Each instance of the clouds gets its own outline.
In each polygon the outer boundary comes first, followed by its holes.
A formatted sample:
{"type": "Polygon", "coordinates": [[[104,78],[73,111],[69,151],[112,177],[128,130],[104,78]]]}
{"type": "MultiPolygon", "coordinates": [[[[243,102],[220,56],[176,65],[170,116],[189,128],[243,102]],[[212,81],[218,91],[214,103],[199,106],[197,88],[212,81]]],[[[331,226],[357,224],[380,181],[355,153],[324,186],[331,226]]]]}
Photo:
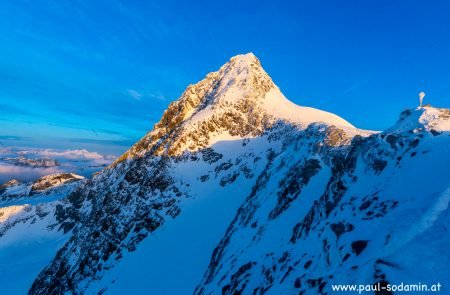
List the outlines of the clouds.
{"type": "Polygon", "coordinates": [[[155,99],[161,101],[166,101],[166,97],[164,96],[162,92],[158,91],[149,93],[143,93],[133,89],[128,89],[127,92],[128,95],[132,98],[137,101],[141,101],[144,97],[150,98],[153,100],[155,99]]]}
{"type": "Polygon", "coordinates": [[[157,93],[153,93],[149,94],[149,97],[162,101],[166,101],[167,100],[165,96],[160,92],[155,92],[157,93]]]}
{"type": "Polygon", "coordinates": [[[28,149],[24,150],[22,149],[14,152],[18,155],[23,156],[30,158],[46,158],[53,159],[59,161],[62,167],[66,167],[68,168],[78,166],[73,163],[84,163],[89,166],[103,166],[108,165],[113,162],[116,158],[116,156],[110,155],[104,155],[96,152],[92,152],[85,149],[64,150],[46,149],[28,149]]]}
{"type": "Polygon", "coordinates": [[[27,167],[12,165],[0,162],[0,184],[4,183],[12,179],[16,179],[23,182],[31,181],[46,175],[63,172],[63,170],[57,167],[45,168],[35,168],[27,167]]]}
{"type": "Polygon", "coordinates": [[[116,158],[115,156],[102,154],[84,149],[66,149],[62,150],[52,149],[28,148],[29,149],[5,147],[0,149],[0,183],[8,181],[12,179],[17,179],[21,181],[30,181],[43,176],[54,173],[71,172],[82,175],[86,177],[90,177],[95,172],[102,169],[113,162],[116,158]],[[27,161],[32,162],[40,159],[49,159],[56,160],[56,165],[52,167],[32,167],[29,165],[24,165],[27,161]],[[20,158],[20,161],[14,160],[20,158]]]}
{"type": "Polygon", "coordinates": [[[137,91],[132,89],[128,89],[130,90],[127,90],[127,93],[134,99],[140,101],[143,95],[137,91]]]}
{"type": "Polygon", "coordinates": [[[52,149],[32,149],[30,150],[18,151],[17,153],[21,155],[31,155],[59,160],[85,161],[91,161],[99,165],[107,164],[111,163],[111,161],[115,159],[115,156],[109,155],[102,155],[96,152],[89,152],[88,150],[84,149],[67,150],[59,151],[52,149]]]}

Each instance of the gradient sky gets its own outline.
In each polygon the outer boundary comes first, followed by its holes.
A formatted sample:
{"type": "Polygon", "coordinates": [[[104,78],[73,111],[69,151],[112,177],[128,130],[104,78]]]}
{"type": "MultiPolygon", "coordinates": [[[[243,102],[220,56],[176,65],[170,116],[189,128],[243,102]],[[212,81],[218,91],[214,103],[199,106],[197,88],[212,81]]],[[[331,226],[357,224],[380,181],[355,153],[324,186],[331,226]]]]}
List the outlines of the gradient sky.
{"type": "Polygon", "coordinates": [[[338,114],[360,128],[381,130],[393,124],[402,110],[418,105],[417,92],[424,90],[427,94],[425,101],[435,106],[450,107],[450,1],[348,1],[344,0],[328,1],[129,1],[109,0],[31,1],[0,1],[0,141],[3,145],[30,146],[52,148],[87,148],[94,151],[117,154],[122,152],[150,129],[170,102],[178,97],[187,86],[203,78],[208,72],[215,71],[233,55],[252,51],[257,55],[266,70],[288,98],[298,104],[320,108],[338,114]]]}

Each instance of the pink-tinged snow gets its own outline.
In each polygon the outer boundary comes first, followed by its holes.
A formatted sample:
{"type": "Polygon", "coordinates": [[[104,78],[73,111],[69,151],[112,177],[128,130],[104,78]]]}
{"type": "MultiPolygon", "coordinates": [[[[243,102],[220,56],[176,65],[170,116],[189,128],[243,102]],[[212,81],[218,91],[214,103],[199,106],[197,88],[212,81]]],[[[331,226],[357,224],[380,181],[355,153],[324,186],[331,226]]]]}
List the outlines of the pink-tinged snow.
{"type": "Polygon", "coordinates": [[[18,214],[24,211],[25,206],[9,206],[11,207],[1,208],[0,209],[1,214],[0,217],[0,223],[4,223],[8,221],[9,220],[16,218],[18,214]]]}
{"type": "Polygon", "coordinates": [[[291,122],[306,125],[317,122],[333,125],[341,127],[355,128],[353,125],[336,115],[328,112],[313,108],[300,106],[287,99],[280,91],[277,87],[270,90],[263,101],[263,106],[267,113],[271,114],[277,118],[291,122]]]}
{"type": "Polygon", "coordinates": [[[425,126],[430,125],[436,130],[439,131],[450,131],[450,112],[449,110],[429,107],[423,107],[424,111],[422,115],[421,115],[419,119],[419,123],[425,125],[425,126]]]}
{"type": "Polygon", "coordinates": [[[53,188],[58,187],[63,185],[67,182],[71,182],[75,180],[79,180],[84,179],[84,177],[73,173],[69,173],[71,177],[72,178],[63,178],[59,177],[59,174],[53,174],[47,175],[41,178],[34,182],[35,184],[42,183],[47,183],[51,184],[51,188],[53,188]]]}

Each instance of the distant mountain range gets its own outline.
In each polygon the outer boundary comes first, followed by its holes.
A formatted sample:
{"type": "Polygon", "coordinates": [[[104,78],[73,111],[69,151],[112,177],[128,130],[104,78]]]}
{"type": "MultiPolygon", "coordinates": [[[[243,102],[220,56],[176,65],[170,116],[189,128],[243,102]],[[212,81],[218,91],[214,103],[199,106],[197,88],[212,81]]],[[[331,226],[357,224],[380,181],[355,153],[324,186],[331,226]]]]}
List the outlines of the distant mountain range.
{"type": "Polygon", "coordinates": [[[113,163],[88,180],[73,174],[56,174],[29,184],[10,182],[0,187],[0,257],[0,283],[2,294],[173,294],[331,294],[333,284],[397,284],[404,282],[428,284],[449,283],[450,216],[448,206],[450,199],[450,109],[423,107],[404,110],[393,127],[381,132],[361,130],[334,114],[294,104],[284,97],[252,53],[234,57],[216,72],[208,74],[204,80],[188,87],[178,100],[172,102],[152,130],[113,163]]]}

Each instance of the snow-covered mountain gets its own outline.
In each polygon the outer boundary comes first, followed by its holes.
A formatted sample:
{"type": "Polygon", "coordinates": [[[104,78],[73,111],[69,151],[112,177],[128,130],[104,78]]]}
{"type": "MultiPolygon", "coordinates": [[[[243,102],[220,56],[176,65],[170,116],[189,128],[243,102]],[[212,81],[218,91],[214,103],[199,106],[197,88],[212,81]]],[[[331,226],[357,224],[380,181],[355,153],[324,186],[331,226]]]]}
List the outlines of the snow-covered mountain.
{"type": "Polygon", "coordinates": [[[65,224],[58,221],[58,213],[64,204],[60,199],[64,198],[80,185],[85,177],[70,173],[48,175],[30,183],[21,183],[16,180],[12,180],[0,186],[0,283],[2,294],[25,294],[27,290],[41,270],[47,265],[58,250],[62,247],[69,237],[69,232],[64,229],[65,224]]]}
{"type": "MultiPolygon", "coordinates": [[[[448,282],[450,257],[445,251],[450,247],[448,204],[450,197],[450,110],[427,107],[404,111],[395,125],[383,132],[372,132],[358,129],[340,117],[323,111],[295,105],[284,97],[253,54],[235,56],[216,72],[208,74],[204,80],[187,88],[180,98],[169,106],[152,130],[111,165],[87,181],[83,181],[64,199],[21,208],[6,207],[0,221],[0,253],[19,253],[17,260],[0,269],[0,284],[7,293],[54,294],[218,294],[331,294],[331,284],[371,284],[379,281],[397,283],[404,281],[428,283],[448,282]],[[25,254],[30,244],[36,247],[36,261],[25,254]],[[29,266],[31,274],[22,279],[18,273],[29,266]]],[[[8,256],[0,254],[0,262],[8,256]]]]}
{"type": "Polygon", "coordinates": [[[313,127],[310,134],[298,133],[293,142],[272,161],[251,194],[247,197],[224,236],[214,251],[208,269],[196,290],[196,294],[214,294],[218,289],[227,294],[243,293],[302,294],[330,294],[332,284],[362,284],[369,285],[378,282],[397,284],[401,283],[432,284],[449,282],[448,266],[450,262],[448,251],[450,245],[448,204],[450,200],[450,130],[449,109],[421,108],[404,112],[396,125],[387,131],[364,138],[355,136],[349,145],[322,148],[319,131],[313,127]]]}
{"type": "Polygon", "coordinates": [[[51,174],[40,178],[33,182],[22,183],[14,179],[0,185],[0,207],[4,207],[8,205],[16,205],[22,202],[30,203],[31,202],[35,203],[44,201],[53,200],[64,197],[67,195],[79,185],[79,181],[84,179],[84,177],[73,173],[59,173],[55,174],[51,174]]]}

